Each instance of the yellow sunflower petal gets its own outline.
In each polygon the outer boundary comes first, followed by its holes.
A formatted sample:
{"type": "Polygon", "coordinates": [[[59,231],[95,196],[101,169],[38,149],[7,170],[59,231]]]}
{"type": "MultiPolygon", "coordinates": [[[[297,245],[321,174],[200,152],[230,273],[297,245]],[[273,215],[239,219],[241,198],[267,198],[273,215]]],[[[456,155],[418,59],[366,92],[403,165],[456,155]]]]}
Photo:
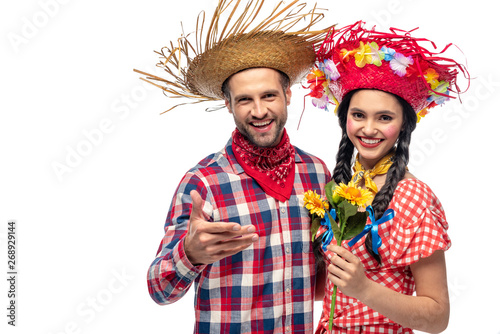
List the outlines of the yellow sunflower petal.
{"type": "Polygon", "coordinates": [[[335,193],[344,198],[352,204],[362,207],[365,207],[372,198],[373,196],[369,190],[358,187],[355,186],[353,182],[349,182],[348,185],[341,183],[335,188],[335,193]]]}

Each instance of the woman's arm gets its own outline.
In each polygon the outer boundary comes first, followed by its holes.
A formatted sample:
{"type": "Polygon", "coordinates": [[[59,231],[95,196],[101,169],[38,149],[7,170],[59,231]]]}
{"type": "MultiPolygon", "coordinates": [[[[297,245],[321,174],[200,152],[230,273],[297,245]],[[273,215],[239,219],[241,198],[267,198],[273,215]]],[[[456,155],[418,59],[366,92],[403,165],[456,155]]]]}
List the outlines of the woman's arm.
{"type": "Polygon", "coordinates": [[[444,251],[436,251],[430,256],[422,259],[410,266],[416,284],[416,297],[402,294],[368,279],[365,275],[363,266],[359,259],[349,251],[342,247],[331,245],[328,249],[337,254],[330,259],[333,264],[328,265],[328,278],[346,295],[356,298],[369,307],[404,327],[431,333],[439,333],[445,330],[448,324],[450,308],[448,292],[444,251]]]}

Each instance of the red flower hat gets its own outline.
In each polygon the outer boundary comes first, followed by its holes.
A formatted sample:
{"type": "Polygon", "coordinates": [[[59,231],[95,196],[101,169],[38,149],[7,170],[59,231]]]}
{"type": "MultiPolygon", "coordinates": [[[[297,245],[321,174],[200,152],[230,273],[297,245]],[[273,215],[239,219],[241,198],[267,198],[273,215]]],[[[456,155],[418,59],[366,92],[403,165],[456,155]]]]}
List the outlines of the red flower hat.
{"type": "Polygon", "coordinates": [[[390,33],[384,33],[365,29],[363,21],[359,21],[354,24],[335,31],[330,32],[317,53],[317,62],[315,67],[308,77],[309,87],[312,91],[308,95],[312,97],[314,106],[327,109],[329,103],[339,104],[347,93],[356,89],[377,89],[398,95],[407,101],[413,108],[420,118],[426,114],[429,108],[447,101],[450,97],[455,98],[450,93],[460,94],[460,90],[456,82],[457,76],[460,70],[468,80],[468,74],[464,66],[451,59],[439,56],[453,44],[448,44],[441,52],[433,53],[418,44],[424,42],[429,42],[435,47],[434,43],[427,40],[410,36],[410,32],[406,32],[392,28],[390,33]]]}

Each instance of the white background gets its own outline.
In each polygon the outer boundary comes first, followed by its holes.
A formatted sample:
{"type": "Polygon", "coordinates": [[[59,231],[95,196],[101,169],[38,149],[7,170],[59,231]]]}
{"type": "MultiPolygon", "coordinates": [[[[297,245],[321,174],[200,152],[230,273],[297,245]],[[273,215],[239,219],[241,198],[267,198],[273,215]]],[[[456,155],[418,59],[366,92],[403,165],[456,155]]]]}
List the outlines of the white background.
{"type": "MultiPolygon", "coordinates": [[[[156,88],[144,85],[132,68],[153,71],[157,58],[153,52],[181,35],[180,20],[186,32],[193,31],[197,13],[203,9],[212,14],[216,1],[167,1],[26,0],[1,2],[0,123],[0,239],[2,278],[7,272],[6,236],[8,219],[16,219],[18,230],[17,327],[7,326],[7,279],[0,279],[1,331],[7,328],[9,333],[191,333],[193,326],[193,296],[192,291],[176,304],[160,307],[151,300],[147,292],[146,273],[163,235],[163,225],[173,193],[183,173],[208,154],[220,149],[228,140],[235,123],[225,109],[206,114],[206,105],[183,107],[159,116],[173,104],[156,88]]],[[[462,98],[435,109],[418,126],[413,136],[411,172],[429,184],[441,200],[447,213],[453,246],[447,253],[449,287],[452,306],[450,323],[446,333],[500,333],[497,278],[499,256],[498,179],[498,147],[500,74],[497,15],[488,1],[418,1],[414,0],[342,1],[321,0],[317,6],[329,9],[321,26],[338,23],[340,27],[362,19],[384,30],[391,26],[408,30],[421,27],[412,35],[426,37],[436,42],[440,50],[448,41],[457,44],[465,56],[454,48],[450,54],[468,62],[472,80],[470,89],[462,98]]],[[[315,110],[308,100],[300,129],[297,125],[303,106],[304,90],[294,89],[287,129],[294,144],[322,158],[332,170],[339,137],[337,120],[333,113],[315,110]]]]}

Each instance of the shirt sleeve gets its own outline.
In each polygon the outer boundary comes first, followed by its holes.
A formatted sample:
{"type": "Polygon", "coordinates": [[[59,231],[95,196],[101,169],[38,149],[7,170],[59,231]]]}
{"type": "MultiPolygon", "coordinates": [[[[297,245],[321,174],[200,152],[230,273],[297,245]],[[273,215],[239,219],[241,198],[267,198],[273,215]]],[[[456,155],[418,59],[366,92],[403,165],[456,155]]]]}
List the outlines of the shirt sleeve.
{"type": "Polygon", "coordinates": [[[188,230],[188,226],[192,203],[190,194],[191,190],[197,190],[205,202],[204,212],[211,216],[210,211],[210,206],[205,200],[207,196],[207,191],[202,181],[194,173],[189,173],[184,176],[179,185],[174,196],[165,224],[165,234],[161,242],[155,259],[150,266],[148,273],[148,288],[150,295],[155,302],[162,305],[170,304],[180,299],[187,291],[195,280],[206,266],[196,266],[191,264],[184,251],[184,238],[188,230]]]}
{"type": "Polygon", "coordinates": [[[391,229],[389,238],[390,252],[390,261],[393,265],[400,266],[410,265],[416,262],[421,258],[430,256],[437,250],[446,250],[450,248],[451,242],[447,232],[448,226],[444,211],[439,200],[428,186],[419,180],[412,179],[410,180],[405,180],[403,184],[397,188],[392,201],[392,206],[395,212],[394,224],[391,229]]]}

